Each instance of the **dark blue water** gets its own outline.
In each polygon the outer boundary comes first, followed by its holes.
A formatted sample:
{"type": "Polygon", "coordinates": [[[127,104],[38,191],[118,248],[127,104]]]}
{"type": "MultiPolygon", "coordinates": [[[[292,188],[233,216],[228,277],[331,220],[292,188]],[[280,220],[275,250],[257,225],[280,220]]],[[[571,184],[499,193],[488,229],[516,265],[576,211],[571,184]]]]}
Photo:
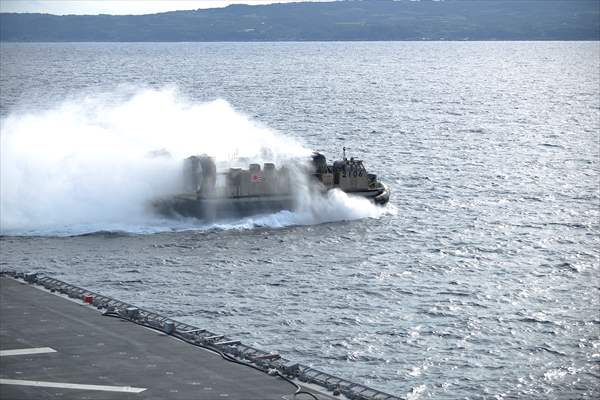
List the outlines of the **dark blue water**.
{"type": "MultiPolygon", "coordinates": [[[[479,43],[1,44],[0,104],[3,142],[1,263],[3,269],[36,270],[231,336],[366,385],[411,398],[513,398],[562,399],[598,397],[600,389],[600,143],[600,45],[596,43],[527,43],[479,43]],[[146,189],[123,177],[124,155],[149,143],[156,148],[177,148],[178,133],[196,130],[208,147],[216,142],[232,151],[272,139],[283,153],[281,141],[293,139],[292,151],[315,148],[336,157],[344,144],[393,188],[392,206],[382,212],[341,199],[311,206],[305,214],[281,214],[208,226],[191,221],[122,220],[118,210],[134,210],[146,189]],[[81,232],[120,231],[116,234],[80,236],[81,232]],[[248,140],[244,147],[230,142],[248,140]]],[[[203,152],[199,144],[189,152],[203,152]]]]}

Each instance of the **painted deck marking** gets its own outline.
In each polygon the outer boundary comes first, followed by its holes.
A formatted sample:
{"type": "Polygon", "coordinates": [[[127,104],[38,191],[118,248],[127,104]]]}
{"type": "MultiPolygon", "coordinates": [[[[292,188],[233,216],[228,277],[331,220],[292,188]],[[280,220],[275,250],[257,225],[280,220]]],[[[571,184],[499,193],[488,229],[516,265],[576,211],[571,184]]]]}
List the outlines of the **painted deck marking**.
{"type": "Polygon", "coordinates": [[[115,392],[136,393],[144,392],[147,388],[139,388],[127,386],[114,386],[98,385],[76,384],[55,382],[35,381],[25,380],[3,379],[0,378],[0,384],[10,385],[33,386],[38,387],[59,388],[70,389],[89,390],[115,392]]]}
{"type": "Polygon", "coordinates": [[[53,349],[48,347],[42,347],[40,348],[26,348],[22,349],[4,350],[0,350],[0,356],[7,356],[24,355],[37,354],[52,353],[57,351],[53,349]]]}

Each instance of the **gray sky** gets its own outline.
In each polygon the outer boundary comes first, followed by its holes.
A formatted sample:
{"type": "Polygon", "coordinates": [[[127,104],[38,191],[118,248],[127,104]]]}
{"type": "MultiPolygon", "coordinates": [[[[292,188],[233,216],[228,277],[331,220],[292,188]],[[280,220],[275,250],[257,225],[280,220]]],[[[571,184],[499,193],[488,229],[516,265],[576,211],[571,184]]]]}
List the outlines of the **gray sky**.
{"type": "Polygon", "coordinates": [[[46,13],[62,15],[69,14],[145,14],[177,10],[188,10],[202,8],[224,7],[230,4],[262,4],[279,3],[305,0],[210,0],[0,0],[0,12],[29,12],[46,13]]]}

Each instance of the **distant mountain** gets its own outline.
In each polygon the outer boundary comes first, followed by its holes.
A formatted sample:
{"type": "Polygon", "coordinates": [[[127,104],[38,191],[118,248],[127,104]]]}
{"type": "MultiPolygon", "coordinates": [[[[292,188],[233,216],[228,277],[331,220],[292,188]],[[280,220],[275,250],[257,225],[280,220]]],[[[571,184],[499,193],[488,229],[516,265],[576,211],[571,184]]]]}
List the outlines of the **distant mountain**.
{"type": "Polygon", "coordinates": [[[103,41],[109,42],[182,41],[304,41],[413,40],[600,40],[600,0],[412,0],[365,0],[318,3],[305,2],[265,5],[232,5],[224,8],[169,12],[157,14],[129,16],[98,15],[94,16],[5,13],[0,14],[0,41],[23,42],[103,41]]]}

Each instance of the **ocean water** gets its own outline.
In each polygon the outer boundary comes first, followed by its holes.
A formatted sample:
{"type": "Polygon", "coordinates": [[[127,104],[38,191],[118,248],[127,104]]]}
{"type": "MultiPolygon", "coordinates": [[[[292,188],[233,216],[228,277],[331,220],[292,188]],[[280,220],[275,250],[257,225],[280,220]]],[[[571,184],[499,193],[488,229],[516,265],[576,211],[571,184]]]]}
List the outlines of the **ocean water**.
{"type": "Polygon", "coordinates": [[[409,399],[504,398],[551,399],[596,398],[600,395],[600,50],[599,42],[521,42],[405,43],[154,43],[0,44],[0,257],[0,269],[33,270],[220,332],[323,370],[409,399]],[[166,220],[147,213],[147,201],[175,190],[182,156],[206,152],[220,157],[281,161],[320,150],[330,159],[340,157],[343,145],[393,189],[390,204],[382,209],[335,192],[327,199],[307,198],[301,210],[207,224],[193,220],[166,220]]]}

